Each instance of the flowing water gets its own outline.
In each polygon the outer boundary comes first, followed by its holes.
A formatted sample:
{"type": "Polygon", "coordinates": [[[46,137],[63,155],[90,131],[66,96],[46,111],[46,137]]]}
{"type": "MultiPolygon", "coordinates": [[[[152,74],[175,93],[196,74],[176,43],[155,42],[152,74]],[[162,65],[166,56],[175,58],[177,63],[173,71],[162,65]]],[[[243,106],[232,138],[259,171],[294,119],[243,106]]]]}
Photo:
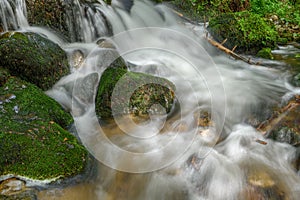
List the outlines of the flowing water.
{"type": "MultiPolygon", "coordinates": [[[[297,158],[297,149],[287,144],[279,143],[266,138],[252,126],[247,123],[251,117],[260,118],[267,118],[270,113],[269,107],[275,104],[280,104],[287,96],[300,91],[287,83],[287,74],[276,68],[249,65],[232,59],[210,46],[205,39],[206,32],[203,25],[184,24],[172,11],[161,5],[154,6],[150,1],[135,1],[130,13],[120,9],[107,6],[102,2],[87,6],[76,1],[69,17],[69,29],[76,33],[71,44],[43,29],[29,26],[26,22],[26,9],[24,1],[13,8],[8,5],[9,1],[0,1],[1,21],[5,30],[17,29],[42,33],[61,46],[69,55],[72,73],[59,81],[47,94],[55,99],[71,112],[74,118],[77,135],[95,158],[99,161],[97,165],[97,174],[90,180],[64,188],[50,188],[39,193],[39,199],[45,200],[56,199],[102,199],[207,199],[211,200],[254,199],[297,199],[300,195],[300,178],[292,164],[297,158]],[[149,121],[137,123],[131,116],[117,117],[111,123],[99,121],[94,111],[96,88],[102,73],[120,54],[128,62],[131,71],[142,72],[166,78],[175,84],[177,105],[170,116],[162,115],[151,115],[149,121]],[[201,114],[209,112],[211,116],[211,122],[205,127],[198,126],[201,114]],[[107,28],[103,15],[109,23],[112,31],[107,28]],[[109,43],[116,48],[102,48],[109,43]]],[[[114,90],[112,101],[119,98],[129,98],[116,95],[117,91],[130,88],[133,92],[135,88],[117,84],[114,90]]]]}

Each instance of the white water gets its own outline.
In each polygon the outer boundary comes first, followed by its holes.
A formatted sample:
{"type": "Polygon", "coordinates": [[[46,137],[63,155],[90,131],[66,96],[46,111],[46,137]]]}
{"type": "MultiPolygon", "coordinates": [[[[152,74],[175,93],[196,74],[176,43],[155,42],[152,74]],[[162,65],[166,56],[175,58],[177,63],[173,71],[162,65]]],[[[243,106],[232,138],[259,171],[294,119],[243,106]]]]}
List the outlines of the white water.
{"type": "MultiPolygon", "coordinates": [[[[284,199],[298,199],[300,192],[300,179],[292,165],[296,157],[296,149],[290,145],[278,143],[265,138],[251,126],[244,123],[251,114],[265,115],[267,104],[280,103],[282,96],[293,89],[285,82],[285,75],[279,71],[259,66],[252,66],[229,58],[208,45],[204,38],[205,33],[202,26],[185,25],[164,6],[153,6],[149,1],[136,1],[130,14],[118,9],[94,4],[95,8],[105,15],[112,26],[114,35],[106,39],[116,45],[117,51],[100,48],[96,44],[99,35],[94,34],[95,27],[103,31],[104,37],[107,32],[103,24],[90,24],[89,17],[84,17],[79,13],[78,23],[82,25],[79,41],[85,41],[85,43],[67,43],[51,38],[57,42],[70,54],[79,50],[83,52],[84,60],[78,69],[72,68],[73,73],[59,81],[47,94],[56,99],[73,114],[79,137],[89,150],[99,161],[98,176],[92,182],[73,188],[48,190],[41,195],[41,199],[167,199],[207,199],[211,200],[226,199],[284,199]],[[180,105],[180,111],[170,118],[152,116],[152,121],[147,124],[136,124],[129,118],[117,120],[118,126],[108,125],[104,126],[99,124],[94,112],[94,97],[97,83],[104,70],[119,54],[127,61],[136,65],[129,70],[143,72],[167,78],[175,84],[177,98],[180,105]],[[203,110],[211,111],[213,124],[207,128],[202,128],[195,125],[198,113],[203,110]],[[266,145],[256,142],[257,139],[265,141],[266,145]],[[166,127],[159,132],[162,121],[166,127]],[[224,140],[217,143],[220,138],[224,140]]],[[[92,12],[87,8],[87,13],[92,12]]]]}
{"type": "Polygon", "coordinates": [[[15,0],[1,0],[0,3],[0,11],[1,17],[0,21],[4,30],[4,31],[13,30],[20,28],[28,27],[28,23],[26,18],[27,16],[27,12],[25,2],[25,0],[13,1],[15,0]]]}

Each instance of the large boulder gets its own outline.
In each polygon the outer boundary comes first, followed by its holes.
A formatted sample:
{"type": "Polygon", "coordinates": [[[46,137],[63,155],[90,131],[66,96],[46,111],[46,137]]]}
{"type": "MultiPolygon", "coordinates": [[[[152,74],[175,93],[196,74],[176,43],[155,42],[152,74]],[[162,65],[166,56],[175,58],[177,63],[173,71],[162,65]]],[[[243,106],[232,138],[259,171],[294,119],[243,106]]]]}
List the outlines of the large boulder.
{"type": "Polygon", "coordinates": [[[169,113],[173,105],[175,97],[175,85],[166,79],[142,73],[128,71],[124,63],[119,59],[104,71],[101,77],[96,98],[96,114],[102,119],[108,119],[112,117],[112,107],[115,116],[120,116],[126,114],[132,114],[135,116],[149,116],[149,114],[166,114],[163,112],[169,113]],[[161,110],[152,105],[156,105],[159,104],[163,109],[161,110]],[[112,101],[112,96],[115,97],[112,101]]]}
{"type": "Polygon", "coordinates": [[[74,136],[66,130],[67,126],[71,124],[73,120],[71,116],[62,109],[61,106],[52,99],[45,95],[43,91],[34,85],[24,81],[16,77],[9,76],[5,82],[0,88],[0,153],[0,177],[9,175],[19,177],[25,177],[36,180],[51,180],[62,179],[74,176],[82,172],[86,166],[87,162],[87,152],[74,136]]]}
{"type": "Polygon", "coordinates": [[[1,66],[9,70],[11,74],[19,77],[23,79],[36,85],[44,90],[51,88],[62,76],[66,75],[70,72],[68,64],[67,56],[63,49],[60,46],[46,38],[38,34],[26,32],[27,33],[17,32],[8,32],[1,35],[0,38],[0,66],[1,66]]]}

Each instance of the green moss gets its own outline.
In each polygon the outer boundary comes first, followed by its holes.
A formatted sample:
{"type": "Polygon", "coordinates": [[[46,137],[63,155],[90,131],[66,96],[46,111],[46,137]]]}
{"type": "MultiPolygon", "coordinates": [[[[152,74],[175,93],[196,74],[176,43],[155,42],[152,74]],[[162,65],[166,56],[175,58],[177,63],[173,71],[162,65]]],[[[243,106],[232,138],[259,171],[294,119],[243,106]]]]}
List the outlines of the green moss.
{"type": "Polygon", "coordinates": [[[184,15],[195,20],[208,21],[211,17],[216,16],[222,13],[227,13],[243,11],[249,8],[249,0],[238,1],[234,0],[215,0],[211,1],[203,0],[188,0],[184,1],[180,0],[174,0],[170,2],[175,5],[179,10],[179,11],[184,13],[184,15]]]}
{"type": "Polygon", "coordinates": [[[275,47],[277,41],[278,35],[276,31],[274,26],[270,25],[266,20],[259,15],[248,12],[238,12],[234,13],[225,13],[211,19],[209,26],[209,28],[212,34],[217,40],[221,42],[226,39],[228,40],[224,45],[231,49],[237,44],[237,51],[246,51],[244,52],[255,54],[262,48],[268,47],[271,48],[275,47]]]}
{"type": "Polygon", "coordinates": [[[60,105],[50,98],[45,95],[38,87],[14,77],[10,77],[4,85],[0,89],[0,149],[1,153],[0,160],[0,175],[11,174],[18,175],[40,180],[71,176],[75,175],[81,172],[86,164],[87,153],[83,146],[79,144],[75,137],[61,127],[67,127],[72,121],[71,116],[63,111],[60,105]]]}
{"type": "Polygon", "coordinates": [[[257,54],[257,56],[262,58],[269,59],[274,59],[273,54],[272,56],[271,48],[264,48],[260,50],[257,54]]]}
{"type": "Polygon", "coordinates": [[[61,77],[69,73],[69,68],[66,54],[58,45],[43,37],[37,34],[33,33],[8,32],[0,36],[0,65],[8,69],[12,75],[18,76],[27,81],[37,85],[44,90],[51,88],[61,77]]]}
{"type": "Polygon", "coordinates": [[[170,112],[172,106],[174,101],[174,94],[175,86],[170,82],[168,80],[141,73],[132,72],[128,72],[127,69],[122,68],[110,67],[104,71],[100,80],[96,101],[96,111],[97,115],[103,119],[112,118],[112,112],[111,107],[113,106],[120,113],[113,113],[119,115],[126,114],[145,115],[149,114],[149,111],[152,105],[159,104],[165,108],[167,113],[170,112]],[[123,88],[115,94],[118,98],[116,102],[111,102],[111,98],[115,87],[117,83],[123,88]],[[128,106],[125,98],[128,94],[131,94],[128,106]],[[128,111],[125,111],[124,108],[128,108],[128,111]],[[136,90],[131,91],[133,87],[136,90]]]}

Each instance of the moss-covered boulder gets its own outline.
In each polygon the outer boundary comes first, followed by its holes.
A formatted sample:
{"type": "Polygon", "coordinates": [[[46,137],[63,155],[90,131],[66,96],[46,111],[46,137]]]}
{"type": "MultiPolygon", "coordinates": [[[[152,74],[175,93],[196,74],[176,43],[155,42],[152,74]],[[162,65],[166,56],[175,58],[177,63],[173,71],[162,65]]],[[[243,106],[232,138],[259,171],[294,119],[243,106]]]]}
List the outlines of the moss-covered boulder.
{"type": "Polygon", "coordinates": [[[217,41],[221,42],[227,39],[227,42],[223,45],[231,49],[235,47],[233,46],[237,46],[236,51],[239,52],[244,52],[248,53],[255,54],[261,49],[267,47],[274,48],[277,41],[278,35],[273,25],[271,25],[263,18],[260,15],[245,11],[245,12],[228,13],[224,13],[212,18],[209,24],[209,29],[212,35],[217,41]]]}
{"type": "Polygon", "coordinates": [[[16,77],[8,77],[6,82],[0,88],[0,158],[0,175],[24,176],[32,179],[39,180],[64,178],[76,175],[82,172],[86,165],[87,159],[87,152],[82,145],[80,145],[76,138],[65,129],[68,125],[72,123],[72,117],[62,109],[60,105],[52,99],[45,95],[43,91],[34,85],[24,81],[16,77]]]}
{"type": "Polygon", "coordinates": [[[69,73],[69,69],[67,57],[66,53],[56,44],[40,35],[33,33],[9,32],[1,35],[0,38],[0,65],[9,70],[11,74],[19,77],[23,79],[36,85],[44,90],[51,88],[61,77],[69,73]]]}
{"type": "Polygon", "coordinates": [[[261,49],[259,52],[258,50],[257,56],[262,58],[269,59],[274,59],[274,58],[271,51],[272,51],[271,48],[265,48],[261,49]]]}
{"type": "Polygon", "coordinates": [[[166,113],[170,112],[174,102],[175,94],[175,86],[169,81],[165,79],[141,73],[133,72],[128,71],[125,65],[121,63],[121,65],[114,64],[103,72],[100,81],[96,98],[96,112],[99,117],[103,119],[108,119],[112,117],[112,107],[115,116],[126,114],[132,114],[136,116],[147,116],[150,114],[163,114],[164,111],[154,108],[151,106],[159,104],[165,109],[166,113]],[[112,94],[116,98],[112,102],[112,94]]]}

